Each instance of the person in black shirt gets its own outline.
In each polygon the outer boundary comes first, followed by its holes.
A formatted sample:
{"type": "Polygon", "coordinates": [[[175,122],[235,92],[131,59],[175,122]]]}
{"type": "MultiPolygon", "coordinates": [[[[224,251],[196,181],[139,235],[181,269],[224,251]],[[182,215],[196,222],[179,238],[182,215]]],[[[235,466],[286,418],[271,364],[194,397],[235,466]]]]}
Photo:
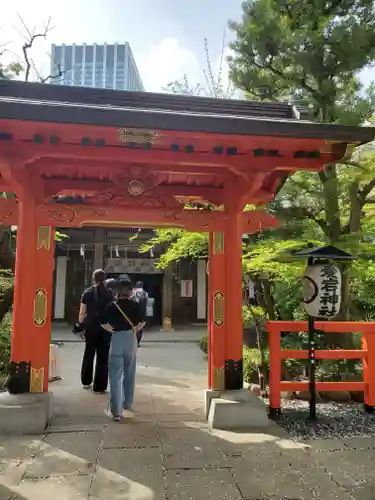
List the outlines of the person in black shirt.
{"type": "Polygon", "coordinates": [[[107,309],[103,319],[102,327],[112,334],[109,356],[109,370],[110,392],[109,407],[106,413],[116,421],[120,420],[124,410],[130,411],[133,403],[135,380],[136,365],[137,339],[136,334],[138,330],[144,326],[145,315],[139,304],[131,299],[132,291],[132,285],[130,281],[126,280],[122,280],[119,287],[117,300],[107,306],[107,309]]]}
{"type": "Polygon", "coordinates": [[[82,295],[79,316],[79,324],[81,324],[84,331],[85,348],[81,370],[81,382],[84,388],[89,389],[93,381],[93,391],[99,393],[106,391],[108,384],[108,359],[110,344],[110,334],[105,330],[101,326],[108,304],[114,300],[114,296],[112,291],[106,288],[104,283],[105,277],[104,271],[100,269],[93,272],[93,286],[85,290],[82,295]],[[94,362],[96,355],[95,373],[93,378],[94,362]]]}

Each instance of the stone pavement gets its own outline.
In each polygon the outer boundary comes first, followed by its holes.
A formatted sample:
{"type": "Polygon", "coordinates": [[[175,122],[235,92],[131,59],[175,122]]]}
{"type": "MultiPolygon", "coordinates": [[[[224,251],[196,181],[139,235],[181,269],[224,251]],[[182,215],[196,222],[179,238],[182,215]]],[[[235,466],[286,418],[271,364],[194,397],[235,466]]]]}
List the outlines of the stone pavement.
{"type": "Polygon", "coordinates": [[[238,433],[208,430],[202,414],[203,392],[206,382],[206,361],[195,344],[152,343],[143,345],[139,353],[135,416],[117,424],[106,418],[103,413],[107,400],[106,396],[96,395],[79,387],[79,365],[83,347],[81,343],[69,343],[59,349],[64,380],[50,384],[56,398],[56,416],[50,428],[42,436],[0,437],[0,500],[73,500],[80,499],[103,500],[249,500],[264,499],[285,500],[310,499],[375,500],[375,439],[361,439],[325,441],[312,441],[308,446],[291,440],[275,425],[266,434],[256,432],[238,433]]]}

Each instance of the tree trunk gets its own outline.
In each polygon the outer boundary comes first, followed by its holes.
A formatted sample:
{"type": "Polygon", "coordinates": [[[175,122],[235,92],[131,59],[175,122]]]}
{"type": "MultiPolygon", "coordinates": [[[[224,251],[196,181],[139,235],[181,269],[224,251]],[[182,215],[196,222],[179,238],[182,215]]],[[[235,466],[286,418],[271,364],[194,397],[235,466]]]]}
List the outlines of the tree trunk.
{"type": "MultiPolygon", "coordinates": [[[[327,234],[332,245],[337,244],[342,236],[339,201],[339,189],[336,165],[330,165],[326,167],[326,170],[319,176],[322,181],[324,197],[327,228],[327,234]]],[[[342,273],[342,300],[340,312],[336,319],[339,321],[348,321],[350,317],[349,275],[346,268],[341,265],[342,273]]],[[[358,200],[357,195],[358,186],[353,185],[351,195],[351,209],[349,225],[349,232],[359,232],[360,228],[360,223],[361,211],[358,200]]],[[[327,333],[326,338],[327,342],[333,346],[346,347],[350,347],[352,340],[351,334],[333,333],[327,333]]]]}
{"type": "MultiPolygon", "coordinates": [[[[348,228],[348,232],[353,238],[353,243],[355,236],[358,244],[360,243],[361,235],[361,229],[362,203],[358,196],[359,190],[358,182],[354,181],[350,187],[350,211],[348,228]]],[[[350,321],[351,317],[350,304],[350,284],[349,271],[347,265],[341,265],[342,279],[342,300],[340,312],[337,318],[340,321],[350,321]]],[[[348,349],[353,347],[353,334],[349,332],[341,335],[341,346],[348,349]]]]}
{"type": "Polygon", "coordinates": [[[339,241],[341,234],[340,207],[339,209],[339,190],[336,165],[328,165],[324,173],[320,177],[322,181],[324,197],[327,228],[327,233],[329,237],[330,241],[333,245],[339,241]]]}

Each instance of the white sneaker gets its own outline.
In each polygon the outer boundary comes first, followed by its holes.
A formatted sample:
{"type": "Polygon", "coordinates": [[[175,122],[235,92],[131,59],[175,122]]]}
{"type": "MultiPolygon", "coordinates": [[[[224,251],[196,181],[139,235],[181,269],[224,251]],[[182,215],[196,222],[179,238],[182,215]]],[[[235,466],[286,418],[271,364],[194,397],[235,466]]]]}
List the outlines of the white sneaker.
{"type": "Polygon", "coordinates": [[[113,416],[112,413],[108,407],[104,412],[106,416],[107,416],[113,420],[117,422],[121,420],[121,416],[113,416]]]}

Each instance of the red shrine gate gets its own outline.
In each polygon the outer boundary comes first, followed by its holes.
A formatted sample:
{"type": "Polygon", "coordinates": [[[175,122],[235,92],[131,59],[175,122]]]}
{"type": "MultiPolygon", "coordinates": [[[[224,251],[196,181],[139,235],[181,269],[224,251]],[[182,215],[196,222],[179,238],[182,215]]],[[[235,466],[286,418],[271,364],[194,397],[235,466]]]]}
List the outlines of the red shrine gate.
{"type": "Polygon", "coordinates": [[[276,226],[276,220],[262,211],[242,212],[246,204],[264,204],[270,200],[283,179],[297,170],[321,170],[324,164],[335,162],[344,157],[348,147],[371,141],[375,135],[373,129],[314,124],[298,120],[294,107],[280,103],[258,103],[132,92],[124,92],[26,83],[1,80],[0,85],[0,191],[16,193],[17,201],[0,200],[0,220],[4,225],[18,224],[10,383],[11,392],[42,392],[48,390],[48,365],[51,322],[52,277],[55,228],[93,226],[179,227],[189,230],[210,232],[209,294],[209,387],[220,390],[241,389],[243,385],[242,362],[242,234],[276,226]]]}

